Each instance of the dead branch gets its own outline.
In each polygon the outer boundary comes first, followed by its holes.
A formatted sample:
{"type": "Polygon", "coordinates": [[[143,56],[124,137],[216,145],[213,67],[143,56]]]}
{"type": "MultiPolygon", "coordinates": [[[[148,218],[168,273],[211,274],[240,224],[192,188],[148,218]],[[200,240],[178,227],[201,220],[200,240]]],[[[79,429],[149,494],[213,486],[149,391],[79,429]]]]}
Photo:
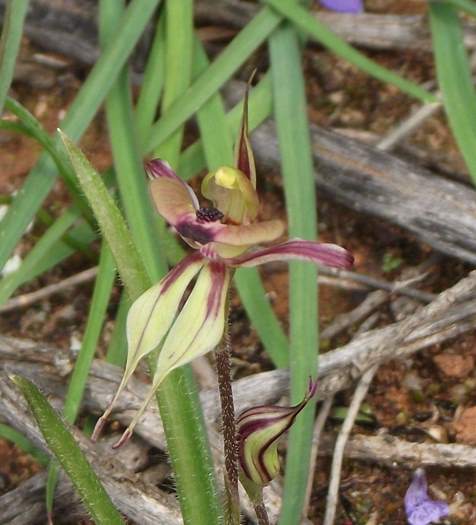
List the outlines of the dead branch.
{"type": "MultiPolygon", "coordinates": [[[[0,497],[0,523],[7,525],[30,525],[36,523],[46,523],[47,516],[46,512],[45,501],[46,473],[39,473],[22,483],[15,489],[6,493],[0,497]]],[[[56,516],[60,518],[63,516],[73,520],[78,520],[86,518],[87,514],[84,508],[79,501],[73,489],[72,484],[61,475],[56,494],[54,511],[56,516]]]]}
{"type": "MultiPolygon", "coordinates": [[[[319,270],[319,279],[323,273],[325,276],[334,276],[344,280],[353,281],[362,285],[362,289],[379,289],[399,295],[404,295],[425,303],[432,301],[435,297],[434,294],[416,289],[411,287],[409,281],[399,282],[390,282],[382,279],[369,276],[352,271],[326,267],[321,267],[319,270]]],[[[410,281],[414,284],[415,280],[410,281]]]]}
{"type": "MultiPolygon", "coordinates": [[[[471,298],[476,289],[476,271],[440,295],[435,301],[417,311],[407,319],[380,329],[375,329],[360,335],[349,343],[320,357],[319,383],[318,398],[323,399],[340,390],[347,388],[370,367],[392,359],[410,355],[429,346],[449,340],[473,329],[476,318],[476,301],[471,298]]],[[[63,375],[71,368],[70,358],[67,353],[38,343],[0,336],[0,367],[14,373],[19,373],[34,380],[37,385],[56,399],[63,398],[65,390],[63,375]]],[[[243,410],[255,404],[258,398],[262,404],[276,403],[288,389],[289,375],[287,370],[273,370],[244,378],[234,383],[234,392],[237,411],[243,410]]],[[[96,414],[102,413],[121,378],[121,371],[115,366],[97,360],[93,363],[84,401],[84,409],[96,414]]],[[[144,396],[148,386],[137,379],[133,379],[119,400],[114,417],[122,423],[127,425],[144,396]]],[[[151,405],[137,428],[137,433],[150,443],[161,449],[165,449],[165,439],[156,408],[151,405]]],[[[210,390],[201,392],[201,399],[207,421],[217,421],[219,416],[216,390],[210,390]]]]}
{"type": "MultiPolygon", "coordinates": [[[[55,0],[31,0],[25,27],[25,35],[35,44],[46,50],[59,53],[87,65],[93,64],[99,56],[96,21],[97,5],[93,0],[70,0],[66,3],[55,0]]],[[[431,42],[427,18],[421,15],[389,15],[373,14],[349,15],[318,11],[314,16],[351,44],[372,49],[431,51],[431,42]]],[[[240,0],[223,0],[219,2],[212,0],[199,0],[195,6],[195,16],[199,25],[211,25],[241,29],[260,10],[258,5],[240,0]]],[[[472,21],[464,21],[465,44],[470,49],[476,47],[476,27],[472,21]]],[[[147,37],[138,50],[138,58],[142,61],[146,52],[147,37]]],[[[0,0],[0,19],[2,18],[6,0],[0,0]]]]}
{"type": "MultiPolygon", "coordinates": [[[[374,462],[394,467],[396,463],[401,464],[410,469],[428,466],[438,466],[448,468],[476,468],[476,447],[459,444],[414,443],[386,434],[381,434],[376,436],[364,435],[356,435],[350,438],[345,449],[345,457],[353,459],[374,462]]],[[[335,440],[335,435],[325,434],[321,438],[318,454],[324,456],[332,455],[335,440]]]]}
{"type": "Polygon", "coordinates": [[[335,446],[333,457],[325,512],[324,525],[333,525],[335,521],[335,517],[337,509],[338,497],[345,446],[346,446],[348,439],[361,405],[367,394],[369,387],[374,376],[378,369],[378,365],[374,365],[363,374],[354,392],[353,397],[343,424],[339,433],[335,446]]]}
{"type": "MultiPolygon", "coordinates": [[[[419,239],[441,252],[474,264],[476,260],[476,191],[456,182],[447,180],[429,171],[399,159],[392,155],[339,134],[311,125],[311,136],[316,166],[316,182],[319,189],[338,201],[357,211],[376,216],[406,229],[419,239]],[[435,201],[441,204],[435,207],[435,201]]],[[[253,132],[252,141],[257,162],[270,169],[278,170],[279,156],[274,123],[269,121],[253,132]]]]}
{"type": "MultiPolygon", "coordinates": [[[[313,13],[315,17],[348,42],[354,45],[374,49],[386,50],[397,49],[409,49],[417,51],[431,51],[430,33],[426,17],[419,15],[394,15],[366,14],[354,15],[320,11],[313,13]]],[[[223,26],[229,26],[239,29],[249,22],[259,9],[258,5],[238,0],[224,0],[218,3],[213,0],[198,0],[195,11],[197,20],[203,24],[211,24],[223,26]]],[[[471,48],[476,47],[476,29],[474,24],[466,22],[464,32],[466,45],[471,48]]]]}
{"type": "MultiPolygon", "coordinates": [[[[124,466],[111,457],[105,460],[96,451],[94,445],[81,434],[73,430],[76,439],[100,478],[107,492],[118,509],[133,521],[150,525],[160,523],[166,525],[183,523],[175,498],[160,491],[154,487],[141,482],[137,475],[127,471],[124,466]]],[[[23,397],[4,374],[0,379],[0,411],[8,423],[19,430],[37,446],[48,453],[50,453],[39,430],[31,416],[23,397]]],[[[5,522],[0,519],[1,524],[5,522]]]]}
{"type": "Polygon", "coordinates": [[[0,313],[8,312],[20,308],[24,308],[42,300],[52,295],[63,291],[83,283],[93,280],[97,274],[98,267],[92,267],[62,280],[56,283],[51,284],[34,291],[16,296],[0,306],[0,313]]]}

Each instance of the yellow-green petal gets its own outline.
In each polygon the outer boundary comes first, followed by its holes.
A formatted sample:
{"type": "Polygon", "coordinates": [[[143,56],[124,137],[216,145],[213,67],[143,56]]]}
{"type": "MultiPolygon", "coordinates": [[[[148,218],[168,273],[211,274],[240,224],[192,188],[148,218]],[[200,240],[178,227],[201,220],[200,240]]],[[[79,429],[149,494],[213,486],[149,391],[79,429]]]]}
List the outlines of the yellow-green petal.
{"type": "Polygon", "coordinates": [[[158,358],[156,373],[153,382],[157,387],[170,371],[189,362],[215,348],[220,341],[223,334],[225,319],[225,301],[230,279],[229,270],[221,263],[211,262],[204,266],[188,299],[168,334],[158,358]]]}

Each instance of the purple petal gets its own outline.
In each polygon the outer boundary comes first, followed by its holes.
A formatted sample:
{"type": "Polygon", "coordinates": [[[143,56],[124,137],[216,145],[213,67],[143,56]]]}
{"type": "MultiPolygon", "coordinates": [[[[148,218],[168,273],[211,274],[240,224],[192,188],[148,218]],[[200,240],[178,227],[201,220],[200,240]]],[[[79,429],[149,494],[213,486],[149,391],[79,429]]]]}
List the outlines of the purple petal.
{"type": "Polygon", "coordinates": [[[428,495],[428,491],[426,478],[425,473],[423,469],[417,469],[414,474],[412,481],[406,493],[404,500],[405,508],[407,515],[412,513],[415,509],[429,499],[428,495]]]}
{"type": "Polygon", "coordinates": [[[412,482],[409,487],[405,496],[404,502],[408,523],[411,525],[427,525],[438,522],[442,518],[449,514],[449,508],[446,502],[431,499],[428,495],[427,483],[425,473],[422,469],[418,469],[414,474],[412,482]]]}
{"type": "Polygon", "coordinates": [[[409,515],[407,517],[409,525],[427,525],[438,522],[442,518],[448,516],[450,510],[447,503],[440,501],[428,500],[420,506],[409,515]]]}
{"type": "Polygon", "coordinates": [[[247,267],[261,265],[273,261],[304,260],[323,265],[340,268],[351,268],[353,264],[354,259],[350,252],[339,246],[332,244],[314,242],[297,239],[293,239],[281,244],[247,253],[240,256],[228,259],[227,263],[233,266],[240,266],[247,267]]]}
{"type": "Polygon", "coordinates": [[[351,13],[355,14],[363,12],[363,0],[320,0],[321,5],[326,8],[335,11],[345,13],[351,13]]]}
{"type": "MultiPolygon", "coordinates": [[[[175,187],[175,198],[181,197],[181,206],[173,205],[179,209],[190,202],[195,210],[199,210],[199,202],[197,197],[191,187],[186,183],[177,175],[168,162],[160,159],[153,159],[144,163],[144,168],[149,177],[152,195],[154,201],[158,209],[161,214],[159,207],[168,205],[162,202],[164,198],[167,199],[167,195],[162,197],[161,193],[165,191],[161,186],[160,181],[164,179],[170,181],[166,186],[170,186],[175,187]]],[[[169,219],[165,217],[167,221],[169,219]]]]}

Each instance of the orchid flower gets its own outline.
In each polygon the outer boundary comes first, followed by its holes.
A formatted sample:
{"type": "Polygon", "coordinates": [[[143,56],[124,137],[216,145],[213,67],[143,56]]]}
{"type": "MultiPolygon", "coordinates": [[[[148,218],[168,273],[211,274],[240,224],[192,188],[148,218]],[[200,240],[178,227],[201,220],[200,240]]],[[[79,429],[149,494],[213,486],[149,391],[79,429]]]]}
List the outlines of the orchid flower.
{"type": "Polygon", "coordinates": [[[320,0],[321,5],[326,8],[335,11],[345,13],[351,13],[355,14],[363,12],[363,0],[320,0]]]}
{"type": "Polygon", "coordinates": [[[296,418],[316,392],[317,383],[310,380],[308,390],[304,398],[299,404],[291,407],[273,406],[273,405],[253,407],[242,412],[237,419],[237,429],[239,453],[240,478],[248,493],[254,494],[260,491],[262,487],[266,485],[279,473],[280,465],[277,447],[279,439],[291,426],[296,418]]]}
{"type": "Polygon", "coordinates": [[[93,439],[97,437],[121,392],[142,358],[160,346],[155,374],[148,395],[116,447],[126,441],[160,384],[171,371],[208,352],[218,345],[223,335],[226,314],[225,303],[233,268],[256,266],[267,262],[298,259],[340,268],[352,267],[353,257],[347,250],[336,245],[293,239],[261,249],[258,244],[274,241],[284,233],[284,224],[279,220],[258,221],[259,201],[256,189],[256,174],[254,160],[248,138],[247,101],[246,95],[240,134],[236,146],[234,167],[223,166],[205,176],[202,183],[202,194],[212,205],[203,206],[189,185],[179,178],[168,163],[157,158],[144,164],[150,179],[150,191],[157,211],[195,251],[184,259],[159,282],[138,298],[130,308],[127,320],[128,355],[124,375],[113,399],[96,426],[93,439]],[[196,281],[188,298],[182,307],[184,294],[196,276],[196,281]]]}
{"type": "Polygon", "coordinates": [[[449,507],[446,502],[431,499],[428,495],[428,488],[425,473],[423,469],[417,469],[414,474],[412,481],[406,493],[404,501],[407,518],[409,525],[428,525],[432,523],[437,523],[442,518],[448,516],[449,512],[449,507]]]}

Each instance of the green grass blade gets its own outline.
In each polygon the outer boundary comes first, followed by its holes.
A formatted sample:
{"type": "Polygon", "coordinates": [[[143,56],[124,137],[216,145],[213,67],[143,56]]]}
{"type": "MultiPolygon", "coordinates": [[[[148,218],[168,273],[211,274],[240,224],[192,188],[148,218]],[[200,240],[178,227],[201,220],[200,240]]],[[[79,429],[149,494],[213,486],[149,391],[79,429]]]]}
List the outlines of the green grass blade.
{"type": "Polygon", "coordinates": [[[135,111],[135,121],[138,139],[138,144],[143,144],[149,135],[157,110],[162,92],[165,75],[165,17],[161,16],[157,24],[153,42],[149,54],[143,77],[143,81],[140,92],[135,111]]]}
{"type": "Polygon", "coordinates": [[[116,275],[114,261],[109,247],[105,244],[103,244],[99,261],[99,266],[84,335],[80,351],[77,358],[69,384],[63,411],[66,421],[73,423],[77,417],[85,388],[89,371],[98,343],[106,316],[108,306],[116,275]]]}
{"type": "Polygon", "coordinates": [[[6,5],[3,24],[3,28],[0,43],[0,116],[2,113],[6,96],[13,78],[16,60],[21,41],[25,16],[28,8],[29,0],[8,0],[6,5]]]}
{"type": "Polygon", "coordinates": [[[282,18],[265,6],[233,40],[211,65],[199,77],[182,96],[176,99],[165,115],[160,118],[152,128],[151,134],[145,148],[146,153],[154,150],[177,129],[187,121],[232,75],[244,62],[252,52],[258,48],[278,25],[282,18]]]}
{"type": "Polygon", "coordinates": [[[21,391],[26,400],[41,431],[49,448],[58,460],[72,482],[91,515],[96,525],[108,525],[125,524],[119,513],[114,507],[104,488],[76,442],[64,423],[35,385],[26,379],[19,376],[11,376],[12,380],[21,391]]]}
{"type": "MultiPolygon", "coordinates": [[[[287,366],[288,360],[288,349],[287,338],[266,297],[266,293],[256,267],[247,269],[239,269],[235,274],[235,282],[243,305],[251,321],[271,358],[277,367],[287,366]]],[[[216,93],[202,106],[197,115],[207,166],[210,171],[224,165],[233,165],[234,160],[233,149],[233,144],[220,94],[216,93]]],[[[197,38],[195,49],[194,67],[196,76],[208,66],[208,59],[200,43],[197,38]]],[[[250,102],[250,110],[254,109],[250,102]]]]}
{"type": "MultiPolygon", "coordinates": [[[[164,115],[173,104],[175,100],[186,91],[190,84],[192,72],[193,40],[193,0],[183,0],[179,2],[172,0],[167,0],[165,6],[166,34],[166,48],[165,67],[166,73],[164,84],[164,91],[161,110],[164,115]]],[[[176,170],[183,138],[183,126],[176,129],[158,148],[154,148],[154,155],[167,160],[172,167],[176,170]]]]}
{"type": "Polygon", "coordinates": [[[107,350],[106,357],[106,361],[119,367],[123,368],[125,364],[127,356],[127,341],[125,336],[126,332],[126,324],[127,316],[130,305],[127,295],[124,291],[121,295],[119,306],[116,315],[115,324],[107,350]]]}
{"type": "MultiPolygon", "coordinates": [[[[280,153],[290,237],[315,240],[317,232],[317,223],[314,174],[307,109],[298,35],[292,26],[286,25],[274,32],[269,41],[273,90],[274,109],[280,153]]],[[[317,295],[317,270],[311,263],[293,262],[290,266],[290,338],[289,363],[291,378],[291,403],[299,402],[306,390],[309,376],[315,377],[317,373],[316,360],[318,353],[317,295]]],[[[312,439],[315,405],[310,403],[299,416],[289,434],[282,510],[279,523],[285,525],[300,524],[308,477],[308,469],[312,439]]]]}
{"type": "Polygon", "coordinates": [[[470,173],[472,180],[476,185],[476,93],[471,76],[471,72],[463,41],[463,33],[456,9],[452,6],[435,3],[430,3],[430,22],[438,82],[442,94],[443,102],[450,126],[470,173]]]}
{"type": "MultiPolygon", "coordinates": [[[[125,67],[110,92],[106,101],[106,114],[115,168],[116,176],[125,213],[135,244],[139,246],[146,270],[153,281],[157,280],[167,271],[167,266],[156,239],[157,233],[155,226],[155,215],[148,192],[146,178],[139,152],[133,117],[131,94],[129,88],[128,73],[125,67]]],[[[114,34],[117,24],[122,12],[121,3],[116,0],[101,0],[100,5],[100,35],[102,44],[106,45],[114,34]]]]}
{"type": "Polygon", "coordinates": [[[136,298],[142,291],[147,280],[147,274],[141,258],[132,239],[130,232],[119,209],[113,199],[100,175],[94,170],[80,150],[67,136],[60,132],[81,186],[95,215],[104,237],[107,241],[113,254],[120,274],[132,299],[136,298]]]}
{"type": "Polygon", "coordinates": [[[330,30],[321,22],[315,18],[304,8],[295,3],[288,0],[266,0],[266,3],[273,7],[279,14],[287,18],[299,29],[329,49],[337,55],[343,58],[374,77],[382,81],[396,86],[405,93],[418,99],[424,102],[436,102],[437,100],[434,95],[413,82],[409,81],[387,69],[381,66],[374,61],[368,58],[343,40],[330,30]]]}
{"type": "MultiPolygon", "coordinates": [[[[220,523],[220,506],[217,495],[210,453],[202,414],[197,393],[191,372],[189,367],[182,367],[169,375],[160,388],[158,397],[161,417],[164,425],[170,456],[175,475],[184,521],[196,525],[212,525],[220,523]]],[[[104,235],[114,256],[120,274],[132,300],[150,286],[150,281],[123,218],[101,179],[80,151],[65,135],[63,139],[83,190],[91,205],[104,235]]],[[[149,359],[149,365],[154,371],[154,363],[149,359]]]]}
{"type": "MultiPolygon", "coordinates": [[[[210,171],[215,170],[219,167],[225,165],[233,165],[234,160],[233,151],[234,142],[228,128],[226,121],[224,104],[218,91],[201,107],[197,114],[197,119],[203,144],[206,163],[207,167],[210,171]]],[[[194,48],[193,73],[194,78],[199,77],[209,66],[209,61],[202,44],[196,36],[194,48]]]]}
{"type": "Polygon", "coordinates": [[[0,281],[0,305],[5,303],[8,299],[20,285],[29,280],[36,270],[36,267],[44,257],[50,253],[53,247],[57,243],[80,216],[79,210],[75,207],[71,207],[59,218],[54,223],[43,235],[24,259],[18,270],[0,281]]]}
{"type": "Polygon", "coordinates": [[[474,0],[430,0],[429,3],[430,7],[433,3],[433,5],[444,4],[451,5],[473,16],[476,16],[476,5],[474,0]]]}
{"type": "MultiPolygon", "coordinates": [[[[75,139],[79,138],[88,126],[114,82],[142,33],[150,17],[160,0],[132,0],[118,26],[113,40],[97,61],[62,122],[62,129],[75,139]]],[[[39,161],[28,176],[9,211],[0,224],[0,268],[2,268],[33,217],[54,185],[56,178],[56,171],[53,163],[46,155],[42,155],[39,161]]]]}
{"type": "Polygon", "coordinates": [[[280,322],[276,316],[266,296],[266,292],[258,271],[254,268],[242,268],[237,271],[234,278],[241,300],[250,321],[257,333],[273,363],[278,368],[284,368],[288,366],[289,362],[289,346],[287,337],[280,322]]]}
{"type": "MultiPolygon", "coordinates": [[[[57,241],[46,254],[45,256],[40,259],[36,265],[32,268],[30,272],[25,272],[22,282],[18,282],[18,286],[27,282],[45,273],[66,259],[77,251],[76,247],[63,241],[64,235],[61,240],[57,241]]],[[[94,241],[97,237],[96,233],[85,223],[77,226],[68,231],[68,235],[77,245],[88,245],[94,241]]]]}
{"type": "MultiPolygon", "coordinates": [[[[116,274],[113,258],[108,246],[104,243],[102,247],[98,271],[82,344],[68,385],[63,412],[66,422],[73,424],[77,418],[84,393],[90,369],[106,317],[108,305],[116,274]]],[[[52,462],[48,470],[48,475],[46,491],[46,501],[47,509],[50,515],[53,509],[54,493],[58,480],[59,468],[57,462],[52,462]]]]}
{"type": "Polygon", "coordinates": [[[25,133],[37,141],[49,154],[54,162],[55,166],[70,192],[76,205],[80,208],[86,220],[92,224],[93,221],[89,210],[78,187],[75,175],[70,164],[65,157],[64,152],[48,133],[44,129],[40,122],[19,102],[7,96],[5,104],[5,108],[18,117],[24,129],[25,133]]]}
{"type": "Polygon", "coordinates": [[[5,424],[0,423],[0,438],[6,440],[10,441],[23,451],[31,455],[40,465],[45,466],[48,464],[49,460],[48,456],[43,452],[34,446],[25,436],[15,429],[5,424]]]}

